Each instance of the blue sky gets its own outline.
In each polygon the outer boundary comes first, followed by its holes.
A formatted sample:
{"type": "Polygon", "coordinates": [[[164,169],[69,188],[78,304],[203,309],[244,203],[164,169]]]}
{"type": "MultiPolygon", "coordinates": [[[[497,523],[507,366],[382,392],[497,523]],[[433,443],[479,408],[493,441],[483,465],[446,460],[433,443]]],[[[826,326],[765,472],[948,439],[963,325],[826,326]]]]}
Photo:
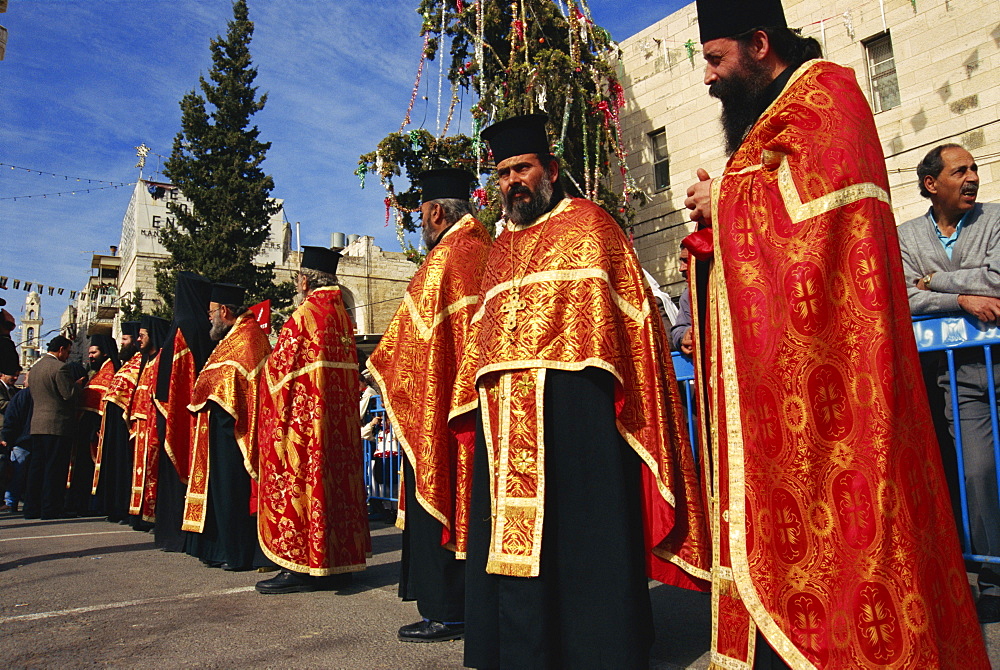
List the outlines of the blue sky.
{"type": "MultiPolygon", "coordinates": [[[[132,187],[81,193],[83,189],[105,186],[9,169],[9,165],[65,176],[131,183],[138,177],[134,147],[141,143],[166,156],[179,126],[179,100],[210,67],[209,39],[224,33],[232,12],[230,0],[11,0],[0,21],[9,31],[5,61],[0,61],[0,217],[0,275],[76,290],[85,285],[92,253],[119,242],[120,228],[132,187]],[[8,199],[13,197],[74,191],[77,195],[8,199]]],[[[369,234],[386,250],[399,250],[392,224],[385,228],[384,191],[374,178],[361,190],[356,175],[357,158],[400,125],[409,101],[421,49],[416,0],[249,0],[250,17],[256,24],[251,50],[258,71],[257,86],[269,96],[265,109],[254,117],[263,140],[273,142],[263,166],[275,179],[274,196],[284,199],[287,219],[301,222],[302,244],[329,244],[330,232],[369,234]]],[[[589,0],[593,17],[620,41],[687,4],[677,0],[589,0]]],[[[436,131],[438,63],[428,63],[423,77],[427,104],[418,99],[410,125],[436,131]]],[[[43,300],[44,332],[56,327],[68,299],[44,295],[43,300]]],[[[19,318],[26,293],[9,289],[0,293],[8,302],[7,309],[19,318]]],[[[145,177],[158,167],[157,157],[148,157],[145,177]]],[[[469,132],[467,116],[452,132],[469,132]]],[[[466,111],[475,100],[467,96],[462,104],[466,111]]]]}

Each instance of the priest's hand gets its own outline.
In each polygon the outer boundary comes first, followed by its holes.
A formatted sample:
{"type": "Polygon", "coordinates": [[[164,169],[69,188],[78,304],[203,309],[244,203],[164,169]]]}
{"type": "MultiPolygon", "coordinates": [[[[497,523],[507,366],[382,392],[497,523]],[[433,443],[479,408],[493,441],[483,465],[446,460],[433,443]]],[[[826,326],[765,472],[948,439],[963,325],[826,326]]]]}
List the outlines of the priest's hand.
{"type": "Polygon", "coordinates": [[[712,218],[711,203],[711,188],[713,180],[704,169],[700,168],[696,171],[699,181],[687,189],[687,197],[684,203],[687,208],[692,210],[689,214],[690,219],[700,223],[705,227],[711,227],[712,218]]]}
{"type": "Polygon", "coordinates": [[[972,295],[958,295],[958,303],[961,308],[981,321],[988,323],[996,323],[1000,322],[1000,298],[972,295]]]}

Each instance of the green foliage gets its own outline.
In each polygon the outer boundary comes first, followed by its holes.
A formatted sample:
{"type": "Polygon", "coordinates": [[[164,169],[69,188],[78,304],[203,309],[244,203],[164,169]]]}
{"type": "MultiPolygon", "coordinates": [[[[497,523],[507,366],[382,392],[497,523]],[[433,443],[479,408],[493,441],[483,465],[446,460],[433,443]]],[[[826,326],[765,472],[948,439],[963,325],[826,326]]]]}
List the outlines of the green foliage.
{"type": "Polygon", "coordinates": [[[236,0],[226,36],[211,40],[212,67],[208,79],[199,76],[200,93],[189,91],[181,101],[181,130],[175,137],[171,155],[164,163],[164,173],[190,203],[168,202],[174,220],[161,229],[160,238],[171,258],[157,265],[157,292],[172,303],[176,271],[190,270],[217,282],[237,283],[247,289],[249,303],[275,296],[273,264],[258,267],[252,262],[270,235],[270,217],[281,208],[270,196],[274,183],[261,167],[271,143],[260,141],[258,128],[251,124],[251,117],[265,106],[267,95],[257,96],[257,88],[253,84],[257,74],[248,48],[254,31],[245,0],[236,0]]]}
{"type": "MultiPolygon", "coordinates": [[[[416,229],[409,210],[420,200],[413,182],[418,170],[441,165],[468,166],[472,172],[489,173],[488,147],[478,139],[479,131],[494,122],[514,115],[542,112],[549,116],[549,133],[554,153],[560,157],[567,192],[593,199],[626,227],[635,215],[629,199],[642,203],[646,199],[627,173],[618,117],[625,100],[613,63],[621,53],[606,31],[593,23],[584,0],[568,0],[567,16],[553,0],[517,0],[510,2],[464,0],[421,0],[418,11],[423,16],[424,58],[444,57],[442,45],[449,45],[448,78],[456,92],[460,88],[475,93],[479,99],[473,107],[473,137],[436,138],[424,129],[403,132],[410,114],[399,131],[386,137],[375,151],[361,157],[357,174],[363,179],[369,173],[376,174],[388,192],[387,203],[397,207],[397,228],[404,247],[402,232],[416,229]],[[411,187],[397,194],[393,179],[405,173],[411,187]]],[[[479,217],[490,225],[501,216],[499,195],[494,179],[485,187],[488,205],[479,217]]]]}
{"type": "Polygon", "coordinates": [[[141,289],[137,288],[131,296],[120,301],[121,317],[121,321],[135,321],[140,319],[143,312],[142,304],[144,299],[144,295],[141,289]]]}

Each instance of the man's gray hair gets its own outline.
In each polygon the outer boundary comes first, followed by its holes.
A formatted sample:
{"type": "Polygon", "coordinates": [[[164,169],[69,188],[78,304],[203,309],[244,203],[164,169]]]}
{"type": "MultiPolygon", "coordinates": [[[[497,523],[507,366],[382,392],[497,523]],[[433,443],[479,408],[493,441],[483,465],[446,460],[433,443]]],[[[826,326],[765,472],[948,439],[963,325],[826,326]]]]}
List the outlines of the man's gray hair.
{"type": "Polygon", "coordinates": [[[304,276],[308,281],[310,290],[314,290],[321,287],[332,286],[338,286],[338,281],[335,275],[309,268],[300,268],[299,273],[304,276]]]}
{"type": "Polygon", "coordinates": [[[441,206],[442,208],[445,220],[448,225],[453,225],[466,215],[475,215],[475,209],[469,200],[458,199],[454,198],[443,198],[430,201],[441,206]]]}
{"type": "Polygon", "coordinates": [[[953,143],[947,143],[938,146],[929,151],[919,164],[916,169],[920,194],[923,198],[930,198],[931,194],[926,188],[924,184],[925,177],[930,176],[936,179],[940,175],[944,168],[944,162],[941,156],[943,150],[955,148],[963,149],[961,145],[953,143]]]}

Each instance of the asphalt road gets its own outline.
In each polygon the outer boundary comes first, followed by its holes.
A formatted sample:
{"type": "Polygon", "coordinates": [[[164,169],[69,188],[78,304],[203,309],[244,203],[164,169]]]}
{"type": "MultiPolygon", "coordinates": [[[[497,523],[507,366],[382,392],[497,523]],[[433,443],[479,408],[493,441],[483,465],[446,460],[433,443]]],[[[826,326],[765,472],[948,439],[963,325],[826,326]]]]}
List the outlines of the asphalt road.
{"type": "MultiPolygon", "coordinates": [[[[254,583],[271,575],[232,573],[204,567],[192,557],[155,550],[151,535],[95,519],[26,522],[19,516],[0,516],[0,655],[5,668],[65,668],[100,665],[128,668],[266,668],[427,669],[462,668],[462,642],[415,644],[396,641],[396,629],[419,618],[414,604],[401,602],[396,595],[400,541],[399,530],[373,521],[373,558],[350,587],[337,591],[263,596],[253,590],[254,583]]],[[[656,669],[707,668],[711,618],[709,596],[658,584],[650,589],[658,635],[649,666],[656,669]]],[[[992,649],[1000,649],[1000,630],[989,630],[992,649]]]]}

